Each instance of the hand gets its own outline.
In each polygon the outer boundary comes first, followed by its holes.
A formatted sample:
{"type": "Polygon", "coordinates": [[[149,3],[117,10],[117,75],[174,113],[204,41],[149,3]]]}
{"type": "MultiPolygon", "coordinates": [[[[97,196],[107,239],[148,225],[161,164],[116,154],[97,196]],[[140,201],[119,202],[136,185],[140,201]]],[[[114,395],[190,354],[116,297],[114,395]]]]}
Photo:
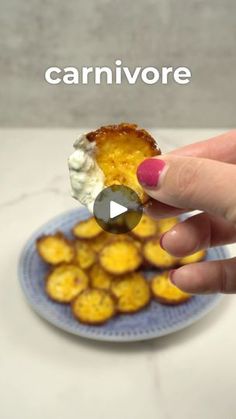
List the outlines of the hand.
{"type": "MultiPolygon", "coordinates": [[[[213,246],[236,242],[236,131],[232,131],[221,136],[176,150],[171,153],[143,161],[138,169],[137,174],[139,182],[153,199],[152,204],[147,210],[151,216],[168,216],[196,209],[204,211],[178,224],[164,235],[161,240],[162,247],[173,255],[182,257],[198,250],[213,246]]],[[[202,262],[181,267],[173,272],[171,279],[180,289],[191,293],[205,293],[220,292],[231,293],[236,292],[236,257],[225,261],[202,262]]]]}

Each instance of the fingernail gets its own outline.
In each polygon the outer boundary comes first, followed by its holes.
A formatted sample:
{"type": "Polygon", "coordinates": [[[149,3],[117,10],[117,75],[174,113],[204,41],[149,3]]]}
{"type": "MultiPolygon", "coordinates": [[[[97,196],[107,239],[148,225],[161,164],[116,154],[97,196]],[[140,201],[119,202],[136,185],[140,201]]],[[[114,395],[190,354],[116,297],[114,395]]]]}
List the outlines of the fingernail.
{"type": "Polygon", "coordinates": [[[163,246],[163,239],[166,233],[163,233],[160,237],[160,245],[163,250],[165,250],[163,246]]]}
{"type": "Polygon", "coordinates": [[[139,182],[142,186],[151,188],[153,187],[157,187],[158,184],[160,179],[161,174],[166,164],[163,160],[159,159],[151,158],[153,159],[147,159],[142,162],[139,166],[137,170],[137,177],[139,182]]]}
{"type": "Polygon", "coordinates": [[[174,280],[174,274],[176,271],[176,269],[172,269],[174,270],[170,270],[169,274],[169,278],[172,283],[172,284],[176,286],[176,284],[174,280]]]}

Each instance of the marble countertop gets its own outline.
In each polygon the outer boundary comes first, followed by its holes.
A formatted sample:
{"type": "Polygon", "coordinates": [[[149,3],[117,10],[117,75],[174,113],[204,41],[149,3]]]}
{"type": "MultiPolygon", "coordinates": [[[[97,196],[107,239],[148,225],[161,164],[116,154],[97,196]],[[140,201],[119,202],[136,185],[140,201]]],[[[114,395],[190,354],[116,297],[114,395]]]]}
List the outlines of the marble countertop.
{"type": "MultiPolygon", "coordinates": [[[[80,130],[1,130],[0,135],[1,196],[0,201],[1,244],[0,261],[1,276],[0,309],[0,382],[1,394],[0,417],[4,419],[69,419],[73,418],[92,419],[210,419],[234,418],[236,409],[235,386],[236,380],[235,369],[236,335],[234,331],[236,315],[236,296],[226,296],[221,304],[196,324],[178,333],[151,341],[128,344],[109,344],[90,341],[69,335],[51,326],[36,315],[26,303],[18,282],[17,273],[18,258],[23,245],[31,233],[47,220],[63,211],[77,206],[76,202],[71,198],[66,160],[72,149],[73,141],[80,130]]],[[[225,130],[161,130],[152,130],[164,151],[214,135],[225,130]]],[[[230,251],[236,251],[236,246],[230,246],[230,251]]]]}

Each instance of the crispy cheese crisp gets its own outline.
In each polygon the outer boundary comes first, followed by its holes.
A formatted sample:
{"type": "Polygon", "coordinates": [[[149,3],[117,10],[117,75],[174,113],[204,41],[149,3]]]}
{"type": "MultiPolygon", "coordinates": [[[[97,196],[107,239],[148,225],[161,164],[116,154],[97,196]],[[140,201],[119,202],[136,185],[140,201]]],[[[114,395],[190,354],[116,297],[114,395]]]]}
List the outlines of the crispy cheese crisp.
{"type": "Polygon", "coordinates": [[[94,217],[92,217],[86,220],[82,221],[81,221],[74,226],[72,230],[73,233],[76,238],[81,239],[92,239],[100,235],[103,231],[101,227],[99,226],[94,217]]]}
{"type": "Polygon", "coordinates": [[[91,239],[90,244],[93,250],[97,253],[99,253],[105,245],[109,240],[110,236],[114,236],[113,235],[104,231],[96,237],[92,240],[91,239]]]}
{"type": "Polygon", "coordinates": [[[88,289],[81,293],[72,303],[72,311],[76,319],[83,323],[93,325],[98,325],[104,323],[113,317],[116,313],[116,302],[112,295],[105,290],[97,289],[88,289]]]}
{"type": "Polygon", "coordinates": [[[104,270],[114,275],[121,275],[135,270],[141,265],[142,261],[142,257],[137,245],[131,241],[126,239],[122,239],[124,240],[112,241],[103,248],[99,255],[99,261],[104,270]]]}
{"type": "Polygon", "coordinates": [[[118,311],[122,313],[132,313],[136,312],[140,310],[147,305],[150,301],[151,295],[149,286],[147,282],[143,276],[139,273],[135,272],[135,273],[128,274],[121,278],[113,281],[111,287],[111,292],[117,297],[118,301],[118,311]]]}
{"type": "Polygon", "coordinates": [[[158,232],[160,235],[163,234],[168,231],[178,223],[180,222],[180,219],[177,217],[170,217],[172,218],[159,219],[157,222],[158,228],[158,232]]]}
{"type": "Polygon", "coordinates": [[[90,283],[92,288],[105,289],[109,289],[111,285],[113,279],[113,275],[110,274],[101,267],[100,264],[97,263],[91,268],[90,273],[90,283]]]}
{"type": "Polygon", "coordinates": [[[95,263],[96,259],[96,254],[89,243],[86,241],[77,240],[75,243],[75,260],[82,269],[89,269],[95,263]]]}
{"type": "Polygon", "coordinates": [[[104,174],[106,187],[113,185],[124,185],[129,187],[137,193],[142,203],[147,201],[148,197],[138,182],[136,175],[136,171],[139,164],[146,158],[161,154],[160,151],[155,141],[148,132],[143,129],[140,129],[134,124],[123,123],[118,125],[111,125],[102,127],[95,131],[88,133],[85,137],[91,142],[96,142],[96,162],[104,174]]]}
{"type": "Polygon", "coordinates": [[[88,287],[89,278],[86,273],[77,266],[72,264],[64,264],[54,268],[52,272],[47,276],[46,281],[45,288],[46,292],[50,298],[58,302],[65,303],[69,303],[74,298],[81,292],[88,287]]]}
{"type": "Polygon", "coordinates": [[[39,238],[36,242],[36,247],[39,254],[44,261],[52,265],[56,265],[64,262],[68,263],[72,261],[74,257],[74,249],[72,243],[61,233],[59,232],[53,235],[45,235],[39,238]]]}
{"type": "Polygon", "coordinates": [[[151,283],[151,290],[154,297],[157,300],[161,303],[169,305],[173,305],[182,303],[186,301],[190,298],[191,298],[191,294],[186,293],[178,288],[173,284],[172,283],[169,278],[169,273],[170,272],[166,271],[153,277],[151,283]]]}
{"type": "Polygon", "coordinates": [[[142,245],[141,243],[137,238],[133,236],[129,233],[126,233],[122,234],[110,234],[111,237],[110,240],[107,241],[107,243],[122,241],[128,241],[134,244],[135,244],[140,250],[142,245]]]}
{"type": "Polygon", "coordinates": [[[143,214],[141,219],[139,223],[137,225],[131,232],[131,234],[135,237],[140,240],[146,240],[150,238],[151,238],[157,234],[158,225],[156,221],[145,214],[143,214]]]}
{"type": "Polygon", "coordinates": [[[194,263],[202,261],[205,257],[206,256],[206,252],[205,250],[201,250],[189,255],[184,257],[179,260],[179,264],[182,265],[191,264],[189,263],[194,263]]]}
{"type": "Polygon", "coordinates": [[[167,252],[163,249],[161,248],[159,238],[155,238],[151,239],[145,243],[143,247],[143,251],[144,257],[147,262],[153,266],[163,269],[169,268],[175,266],[177,263],[178,259],[174,257],[167,252]]]}

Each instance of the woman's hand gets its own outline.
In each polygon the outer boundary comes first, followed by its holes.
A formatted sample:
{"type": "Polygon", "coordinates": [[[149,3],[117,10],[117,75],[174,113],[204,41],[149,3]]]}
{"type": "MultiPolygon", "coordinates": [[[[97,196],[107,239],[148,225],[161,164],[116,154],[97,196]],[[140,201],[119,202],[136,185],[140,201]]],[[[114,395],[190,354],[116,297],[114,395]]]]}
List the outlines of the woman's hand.
{"type": "MultiPolygon", "coordinates": [[[[148,159],[141,163],[137,172],[138,180],[149,195],[153,198],[152,205],[146,210],[153,216],[162,217],[197,209],[203,211],[203,213],[195,215],[180,223],[162,236],[161,241],[163,248],[173,255],[181,257],[207,247],[236,242],[236,131],[232,131],[218,137],[179,149],[173,152],[156,158],[148,159]]],[[[225,261],[203,262],[184,266],[172,272],[171,279],[177,286],[185,291],[193,293],[222,292],[231,293],[236,292],[236,257],[225,261]]]]}

